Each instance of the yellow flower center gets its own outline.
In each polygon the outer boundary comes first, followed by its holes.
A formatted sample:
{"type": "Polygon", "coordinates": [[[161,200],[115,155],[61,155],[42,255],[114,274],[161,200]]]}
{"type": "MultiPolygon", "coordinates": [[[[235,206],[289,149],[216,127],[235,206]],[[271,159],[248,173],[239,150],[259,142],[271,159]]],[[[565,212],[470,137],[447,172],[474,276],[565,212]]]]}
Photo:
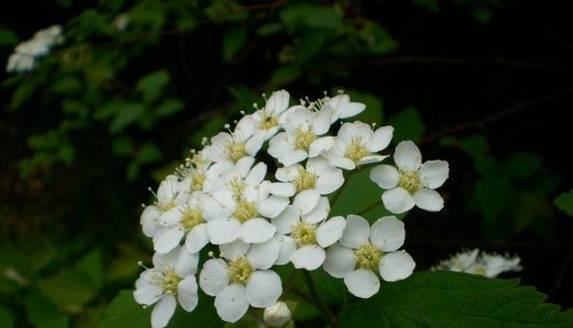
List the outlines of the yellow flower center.
{"type": "Polygon", "coordinates": [[[178,276],[174,270],[171,270],[164,273],[163,278],[162,284],[163,288],[167,294],[173,294],[173,295],[177,293],[177,288],[179,283],[182,279],[178,276]]]}
{"type": "Polygon", "coordinates": [[[240,221],[242,223],[243,223],[255,217],[256,213],[257,215],[257,210],[254,204],[250,202],[242,200],[241,199],[238,203],[236,208],[234,212],[234,217],[240,221]]]}
{"type": "Polygon", "coordinates": [[[205,175],[197,173],[196,173],[191,176],[191,189],[194,191],[201,191],[203,187],[204,182],[206,178],[205,175]]]}
{"type": "Polygon", "coordinates": [[[238,178],[233,178],[230,183],[231,191],[232,191],[234,196],[237,197],[239,197],[243,192],[245,188],[245,184],[238,178]]]}
{"type": "Polygon", "coordinates": [[[295,145],[296,149],[298,149],[308,151],[309,148],[312,143],[315,139],[316,138],[315,134],[311,131],[305,131],[299,128],[296,132],[295,141],[295,145]]]}
{"type": "Polygon", "coordinates": [[[314,225],[303,223],[299,223],[294,226],[292,231],[291,236],[296,243],[300,246],[311,245],[316,243],[316,228],[314,225]]]}
{"type": "Polygon", "coordinates": [[[356,261],[358,267],[370,270],[376,271],[377,269],[383,254],[380,250],[371,244],[368,243],[361,246],[361,247],[354,251],[354,257],[356,261]]]}
{"type": "Polygon", "coordinates": [[[309,172],[302,168],[301,167],[298,171],[298,176],[295,178],[294,183],[297,192],[300,192],[306,190],[311,189],[315,187],[316,177],[315,175],[309,172]]]}
{"type": "Polygon", "coordinates": [[[267,114],[262,114],[261,116],[262,120],[259,125],[259,128],[262,129],[267,130],[272,128],[278,126],[278,119],[276,116],[267,114]]]}
{"type": "Polygon", "coordinates": [[[405,172],[401,172],[399,184],[399,186],[403,188],[412,194],[416,192],[420,189],[421,185],[420,178],[417,172],[411,171],[407,171],[405,172]]]}
{"type": "Polygon", "coordinates": [[[183,212],[181,218],[181,223],[185,229],[187,231],[204,222],[204,219],[202,213],[198,209],[194,208],[186,208],[183,212]]]}
{"type": "Polygon", "coordinates": [[[230,279],[233,283],[246,284],[254,270],[247,259],[244,257],[242,257],[230,263],[229,268],[229,273],[230,279]]]}
{"type": "Polygon", "coordinates": [[[228,152],[231,159],[235,162],[244,157],[247,153],[246,154],[245,144],[243,143],[230,143],[228,146],[228,152]]]}
{"type": "Polygon", "coordinates": [[[356,163],[362,159],[364,157],[370,153],[362,143],[360,138],[353,138],[349,146],[347,147],[345,157],[349,158],[350,159],[354,162],[356,163]]]}

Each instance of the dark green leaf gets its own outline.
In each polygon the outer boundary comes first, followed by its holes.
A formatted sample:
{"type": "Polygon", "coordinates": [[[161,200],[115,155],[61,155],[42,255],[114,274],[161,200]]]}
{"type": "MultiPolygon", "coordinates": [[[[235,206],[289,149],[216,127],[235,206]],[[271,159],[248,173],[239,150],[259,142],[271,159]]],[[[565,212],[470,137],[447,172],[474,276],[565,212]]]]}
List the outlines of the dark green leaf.
{"type": "Polygon", "coordinates": [[[512,178],[521,179],[531,177],[541,169],[542,165],[541,159],[537,156],[533,154],[527,153],[514,153],[508,158],[504,164],[503,168],[504,172],[507,177],[512,178]]]}
{"type": "Polygon", "coordinates": [[[554,203],[557,207],[566,213],[570,216],[573,216],[573,190],[570,191],[566,193],[563,193],[556,198],[555,197],[554,203]]]}
{"type": "Polygon", "coordinates": [[[110,132],[115,133],[120,131],[131,124],[139,120],[143,114],[144,108],[142,104],[133,102],[115,102],[113,110],[115,116],[110,125],[110,132]]]}
{"type": "Polygon", "coordinates": [[[371,94],[361,92],[352,90],[347,90],[347,92],[350,96],[352,101],[361,102],[366,105],[366,109],[360,114],[356,117],[352,118],[353,121],[358,120],[364,122],[368,124],[375,123],[379,126],[383,123],[383,104],[381,99],[371,94]]]}
{"type": "Polygon", "coordinates": [[[5,29],[0,29],[0,47],[8,46],[12,46],[18,43],[19,39],[17,35],[13,32],[9,30],[5,29]]]}
{"type": "Polygon", "coordinates": [[[154,112],[157,117],[171,116],[172,115],[182,110],[184,106],[184,105],[180,100],[172,98],[168,98],[161,102],[157,107],[154,112]]]}
{"type": "Polygon", "coordinates": [[[323,6],[311,4],[297,4],[286,8],[280,12],[280,16],[283,22],[290,28],[307,27],[315,28],[334,29],[338,28],[342,22],[341,14],[334,8],[329,6],[323,6]]]}
{"type": "Polygon", "coordinates": [[[14,326],[14,319],[12,315],[6,307],[0,306],[0,327],[7,328],[13,328],[14,326]]]}
{"type": "Polygon", "coordinates": [[[143,95],[145,101],[150,102],[154,100],[162,93],[164,88],[170,80],[170,76],[167,70],[158,70],[143,77],[139,80],[136,86],[136,90],[140,91],[143,95]]]}
{"type": "Polygon", "coordinates": [[[300,67],[296,65],[286,65],[288,66],[283,66],[278,69],[274,71],[271,77],[271,84],[276,87],[278,87],[289,83],[295,80],[300,76],[302,72],[300,67]]]}
{"type": "Polygon", "coordinates": [[[47,299],[41,295],[37,294],[29,294],[24,301],[29,322],[33,324],[37,328],[65,328],[69,327],[69,318],[61,312],[47,299]]]}
{"type": "Polygon", "coordinates": [[[421,116],[418,111],[415,107],[407,107],[407,108],[395,115],[391,117],[389,124],[395,128],[394,132],[393,141],[397,142],[405,140],[411,140],[417,143],[417,142],[421,141],[425,129],[423,121],[421,116]]]}
{"type": "Polygon", "coordinates": [[[238,27],[232,27],[225,32],[223,36],[223,57],[225,61],[230,61],[238,52],[245,44],[247,39],[247,30],[245,26],[238,27]]]}

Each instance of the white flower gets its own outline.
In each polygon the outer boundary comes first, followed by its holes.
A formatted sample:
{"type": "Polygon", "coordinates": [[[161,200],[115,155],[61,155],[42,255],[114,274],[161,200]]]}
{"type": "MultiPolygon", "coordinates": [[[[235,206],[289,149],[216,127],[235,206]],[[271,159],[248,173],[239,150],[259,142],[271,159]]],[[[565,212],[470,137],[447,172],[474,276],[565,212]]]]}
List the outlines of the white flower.
{"type": "Polygon", "coordinates": [[[214,162],[229,161],[234,163],[246,156],[255,157],[262,146],[264,140],[261,135],[254,134],[255,130],[254,122],[246,116],[237,123],[234,132],[222,132],[212,137],[209,145],[204,148],[205,156],[208,160],[214,162]]]}
{"type": "Polygon", "coordinates": [[[261,134],[264,140],[267,140],[274,136],[279,130],[285,119],[289,103],[289,93],[284,90],[280,90],[272,93],[272,94],[267,100],[264,108],[258,110],[248,116],[254,122],[255,130],[255,134],[261,134]]]}
{"type": "Polygon", "coordinates": [[[475,250],[461,252],[454,255],[447,260],[442,261],[431,270],[441,270],[446,271],[461,272],[483,276],[491,278],[495,277],[504,272],[513,271],[519,271],[523,268],[520,265],[520,258],[516,256],[512,257],[508,255],[489,254],[481,251],[478,249],[473,249],[475,250]]]}
{"type": "Polygon", "coordinates": [[[156,194],[156,202],[152,205],[146,206],[141,216],[140,221],[144,235],[148,237],[154,237],[157,232],[161,227],[159,220],[169,210],[186,203],[188,195],[180,192],[181,188],[180,183],[175,175],[168,176],[161,182],[156,194]]]}
{"type": "Polygon", "coordinates": [[[342,170],[332,166],[323,157],[310,158],[306,163],[306,168],[298,163],[290,166],[277,169],[276,174],[276,178],[280,181],[291,183],[297,194],[293,201],[296,207],[301,209],[301,214],[306,214],[315,208],[319,201],[321,195],[327,195],[339,189],[344,184],[344,178],[342,170]]]}
{"type": "Polygon", "coordinates": [[[331,122],[337,121],[339,119],[343,119],[355,116],[359,114],[364,111],[366,107],[365,104],[357,102],[351,102],[349,95],[345,94],[339,94],[337,96],[323,100],[323,107],[326,106],[330,107],[332,109],[332,113],[331,122]]]}
{"type": "Polygon", "coordinates": [[[310,217],[306,216],[301,218],[294,206],[289,206],[281,215],[272,221],[277,228],[278,233],[283,236],[278,240],[281,247],[281,257],[276,264],[286,264],[282,259],[289,259],[297,269],[301,268],[311,271],[320,267],[324,261],[326,254],[324,248],[331,246],[341,238],[346,225],[346,220],[340,216],[329,219],[324,222],[324,217],[310,217]]]}
{"type": "Polygon", "coordinates": [[[393,136],[393,127],[389,126],[381,127],[373,131],[371,125],[357,121],[350,123],[344,123],[338,132],[335,142],[326,155],[332,165],[348,170],[354,170],[356,166],[379,162],[389,156],[377,154],[388,146],[393,136]]]}
{"type": "Polygon", "coordinates": [[[398,251],[405,241],[405,231],[403,223],[392,216],[384,217],[378,220],[370,227],[365,219],[356,215],[349,215],[344,233],[338,244],[333,246],[328,249],[323,269],[335,278],[344,278],[344,283],[352,294],[361,298],[369,298],[378,292],[380,283],[377,273],[386,281],[395,281],[404,279],[411,275],[415,267],[415,263],[409,254],[402,250],[398,251]]]}
{"type": "Polygon", "coordinates": [[[210,259],[204,265],[199,278],[200,287],[207,295],[215,296],[215,305],[218,315],[226,322],[236,322],[246,313],[249,307],[264,308],[276,303],[283,290],[279,275],[269,270],[278,258],[279,252],[278,243],[273,239],[265,243],[250,245],[238,241],[220,246],[222,259],[210,259]]]}
{"type": "Polygon", "coordinates": [[[166,327],[175,310],[177,302],[185,311],[190,312],[195,308],[198,302],[197,285],[194,274],[196,273],[199,258],[198,254],[192,254],[182,247],[178,247],[166,254],[154,254],[153,261],[154,268],[148,269],[141,273],[140,277],[136,282],[136,289],[133,294],[134,298],[136,302],[145,306],[149,306],[154,305],[151,317],[151,323],[153,328],[161,328],[166,327]]]}
{"type": "Polygon", "coordinates": [[[266,325],[273,327],[284,327],[291,319],[291,312],[286,303],[282,302],[278,302],[271,306],[265,308],[263,315],[263,319],[266,325]]]}
{"type": "Polygon", "coordinates": [[[389,165],[381,165],[373,168],[370,174],[370,179],[383,189],[387,189],[382,196],[382,200],[385,206],[390,212],[398,214],[403,213],[411,209],[415,206],[428,211],[440,211],[443,207],[444,203],[440,194],[434,190],[442,185],[448,177],[449,173],[449,166],[446,161],[438,160],[425,161],[422,165],[422,156],[417,146],[411,141],[401,141],[396,148],[393,156],[396,167],[389,165]]]}
{"type": "Polygon", "coordinates": [[[62,31],[60,25],[55,25],[37,32],[32,39],[21,43],[16,47],[13,54],[9,58],[6,69],[9,72],[20,72],[29,71],[34,68],[36,59],[49,53],[51,48],[56,45],[61,44],[63,41],[62,31]]]}
{"type": "Polygon", "coordinates": [[[271,139],[269,143],[268,153],[285,166],[289,166],[302,161],[309,157],[316,157],[331,146],[333,141],[333,137],[320,137],[329,131],[331,122],[330,121],[331,114],[329,109],[324,109],[317,112],[303,106],[298,105],[291,108],[286,116],[283,126],[285,131],[278,134],[271,139]]]}

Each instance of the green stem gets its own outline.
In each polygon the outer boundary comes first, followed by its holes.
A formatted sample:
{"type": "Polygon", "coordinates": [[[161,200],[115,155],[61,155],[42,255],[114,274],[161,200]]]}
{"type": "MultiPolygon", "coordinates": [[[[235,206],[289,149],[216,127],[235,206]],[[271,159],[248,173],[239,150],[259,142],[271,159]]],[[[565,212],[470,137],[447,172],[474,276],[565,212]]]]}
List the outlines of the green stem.
{"type": "Polygon", "coordinates": [[[322,313],[329,326],[335,327],[335,323],[336,319],[334,315],[330,310],[326,304],[321,299],[313,279],[309,271],[303,270],[304,277],[307,285],[312,297],[322,313]]]}

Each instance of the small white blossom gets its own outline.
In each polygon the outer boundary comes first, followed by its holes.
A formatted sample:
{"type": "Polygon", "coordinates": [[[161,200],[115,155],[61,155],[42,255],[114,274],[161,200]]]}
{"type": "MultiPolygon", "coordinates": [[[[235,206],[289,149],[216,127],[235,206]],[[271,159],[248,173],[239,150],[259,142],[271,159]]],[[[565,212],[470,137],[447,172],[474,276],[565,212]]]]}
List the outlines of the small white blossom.
{"type": "Polygon", "coordinates": [[[357,115],[364,111],[366,107],[365,104],[357,102],[351,102],[349,95],[345,94],[339,94],[334,97],[328,97],[323,100],[323,107],[329,107],[332,109],[331,114],[332,112],[331,122],[337,121],[339,119],[343,119],[352,117],[357,115]]]}
{"type": "Polygon", "coordinates": [[[158,230],[162,227],[159,220],[166,212],[178,206],[186,203],[188,195],[180,192],[181,188],[180,183],[175,175],[168,176],[161,182],[156,194],[156,202],[152,205],[145,206],[146,207],[141,215],[140,221],[144,235],[148,237],[154,237],[158,230]]]}
{"type": "Polygon", "coordinates": [[[389,126],[381,127],[373,131],[370,125],[358,121],[350,123],[344,123],[338,132],[336,139],[334,143],[325,156],[327,157],[332,165],[348,170],[353,170],[358,166],[382,161],[382,160],[389,156],[377,154],[389,145],[393,135],[393,127],[389,126]]]}
{"type": "Polygon", "coordinates": [[[205,156],[208,159],[213,162],[218,162],[227,161],[235,163],[244,157],[249,156],[254,158],[262,146],[264,139],[262,135],[254,134],[255,130],[255,125],[253,121],[246,116],[237,123],[237,124],[233,132],[222,132],[211,138],[209,145],[204,148],[205,156]]]}
{"type": "Polygon", "coordinates": [[[250,245],[238,241],[220,246],[222,259],[209,259],[204,265],[200,274],[199,283],[201,288],[207,295],[215,296],[215,309],[222,320],[233,323],[241,319],[250,307],[264,308],[276,303],[283,290],[279,275],[273,271],[269,270],[279,256],[279,247],[276,241],[273,239],[265,243],[250,245]]]}
{"type": "Polygon", "coordinates": [[[255,129],[255,134],[261,134],[264,140],[267,140],[274,136],[279,130],[284,121],[285,118],[288,111],[289,103],[289,93],[283,89],[272,93],[266,102],[264,108],[257,110],[253,114],[246,116],[250,119],[253,120],[255,129]]]}
{"type": "Polygon", "coordinates": [[[493,254],[482,252],[478,249],[476,249],[469,251],[461,252],[454,255],[449,259],[441,262],[431,270],[436,270],[461,272],[493,278],[504,272],[515,271],[521,271],[520,258],[516,256],[493,254]]]}
{"type": "Polygon", "coordinates": [[[177,303],[187,312],[191,312],[196,306],[198,302],[197,285],[195,277],[199,258],[198,254],[192,254],[182,247],[178,247],[166,254],[155,254],[153,258],[153,263],[154,267],[143,271],[136,283],[136,289],[133,294],[134,298],[136,302],[145,306],[149,306],[154,305],[151,317],[151,323],[153,328],[165,328],[175,311],[177,303]]]}
{"type": "Polygon", "coordinates": [[[275,304],[265,308],[263,315],[263,319],[266,325],[273,327],[278,327],[276,328],[284,327],[291,319],[291,312],[286,303],[282,302],[278,302],[275,304]]]}
{"type": "Polygon", "coordinates": [[[325,271],[334,277],[344,279],[344,283],[352,294],[361,298],[369,298],[378,292],[380,285],[378,274],[386,281],[396,281],[404,279],[411,275],[415,267],[415,263],[409,254],[402,250],[397,250],[403,245],[405,238],[404,224],[393,216],[384,217],[376,221],[371,227],[365,219],[356,215],[349,215],[345,229],[339,243],[329,248],[326,255],[326,260],[323,267],[325,271]]]}
{"type": "Polygon", "coordinates": [[[32,39],[21,43],[15,48],[14,53],[10,55],[6,68],[7,72],[23,72],[32,70],[34,67],[37,59],[48,54],[53,46],[63,43],[63,39],[61,27],[59,25],[55,25],[37,32],[32,39]]]}
{"type": "Polygon", "coordinates": [[[384,189],[386,189],[382,196],[382,200],[385,206],[390,212],[398,214],[406,212],[416,206],[427,211],[439,211],[443,208],[444,202],[440,194],[435,189],[439,187],[447,180],[449,173],[449,166],[446,161],[438,160],[425,161],[422,165],[422,158],[419,148],[411,141],[402,141],[397,146],[393,156],[396,167],[389,165],[381,165],[373,168],[370,174],[370,179],[384,189]]]}

